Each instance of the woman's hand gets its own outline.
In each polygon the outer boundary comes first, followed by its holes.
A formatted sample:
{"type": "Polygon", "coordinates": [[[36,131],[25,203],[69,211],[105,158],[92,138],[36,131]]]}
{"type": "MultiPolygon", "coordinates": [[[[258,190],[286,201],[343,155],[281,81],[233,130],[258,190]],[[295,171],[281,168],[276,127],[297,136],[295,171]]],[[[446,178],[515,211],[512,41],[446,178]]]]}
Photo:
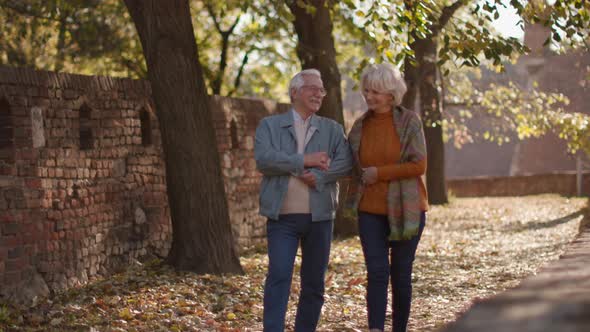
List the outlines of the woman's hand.
{"type": "Polygon", "coordinates": [[[373,184],[377,182],[377,168],[375,167],[366,167],[368,168],[363,168],[362,171],[363,171],[361,177],[363,184],[368,185],[369,185],[373,184]]]}
{"type": "Polygon", "coordinates": [[[309,170],[305,170],[304,173],[298,178],[311,188],[315,189],[316,185],[316,178],[314,174],[310,171],[309,170]]]}

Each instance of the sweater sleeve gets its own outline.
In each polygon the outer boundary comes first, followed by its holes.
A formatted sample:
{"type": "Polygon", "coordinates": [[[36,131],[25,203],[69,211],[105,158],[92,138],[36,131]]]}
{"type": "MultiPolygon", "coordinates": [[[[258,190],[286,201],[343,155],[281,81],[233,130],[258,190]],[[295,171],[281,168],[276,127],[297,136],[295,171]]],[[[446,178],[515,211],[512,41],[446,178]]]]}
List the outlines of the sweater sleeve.
{"type": "Polygon", "coordinates": [[[422,175],[426,172],[426,167],[427,163],[425,158],[417,162],[410,162],[398,164],[394,164],[382,166],[377,167],[377,171],[378,181],[389,181],[397,179],[402,179],[407,178],[418,177],[422,175]]]}

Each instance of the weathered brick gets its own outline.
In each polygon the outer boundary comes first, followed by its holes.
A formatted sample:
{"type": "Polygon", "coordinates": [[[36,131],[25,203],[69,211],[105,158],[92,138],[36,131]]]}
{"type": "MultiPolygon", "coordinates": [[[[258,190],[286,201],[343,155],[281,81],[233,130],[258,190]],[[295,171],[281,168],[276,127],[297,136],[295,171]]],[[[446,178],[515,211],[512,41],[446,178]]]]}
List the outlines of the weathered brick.
{"type": "Polygon", "coordinates": [[[11,271],[6,268],[7,272],[3,273],[4,278],[3,283],[5,285],[15,285],[21,282],[21,272],[19,271],[11,271]]]}
{"type": "Polygon", "coordinates": [[[24,252],[24,249],[21,247],[16,247],[8,250],[7,255],[7,259],[14,259],[18,258],[22,256],[24,252]]]}
{"type": "Polygon", "coordinates": [[[28,188],[33,189],[38,189],[42,188],[42,184],[41,179],[37,178],[34,178],[30,179],[25,179],[25,184],[28,188]]]}
{"type": "Polygon", "coordinates": [[[18,233],[21,229],[21,225],[13,222],[14,223],[5,223],[1,225],[2,233],[4,235],[14,235],[18,233]]]}
{"type": "Polygon", "coordinates": [[[28,265],[28,261],[24,257],[20,257],[20,258],[11,259],[7,259],[5,263],[5,267],[7,271],[21,271],[28,265]]]}

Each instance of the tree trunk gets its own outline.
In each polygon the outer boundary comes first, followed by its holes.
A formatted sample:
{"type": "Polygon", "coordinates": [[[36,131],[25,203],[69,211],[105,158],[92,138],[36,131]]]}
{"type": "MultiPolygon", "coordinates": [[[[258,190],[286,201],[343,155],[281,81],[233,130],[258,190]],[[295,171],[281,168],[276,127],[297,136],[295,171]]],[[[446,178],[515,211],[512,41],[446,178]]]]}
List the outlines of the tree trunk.
{"type": "Polygon", "coordinates": [[[413,64],[408,57],[405,58],[404,63],[404,79],[406,83],[407,87],[407,91],[403,98],[402,105],[407,108],[415,111],[420,113],[420,105],[416,103],[419,96],[419,84],[421,77],[420,68],[419,64],[422,60],[423,56],[423,52],[417,39],[412,43],[411,42],[410,47],[414,52],[416,64],[413,64]]]}
{"type": "Polygon", "coordinates": [[[441,98],[438,86],[436,58],[437,53],[437,45],[434,38],[423,40],[427,48],[421,63],[422,78],[420,82],[420,101],[424,126],[425,137],[427,144],[428,167],[426,176],[429,199],[430,204],[444,204],[448,203],[445,170],[445,149],[443,140],[442,121],[442,111],[441,98]]]}
{"type": "MultiPolygon", "coordinates": [[[[288,5],[295,18],[293,25],[298,36],[297,53],[303,69],[315,68],[319,70],[327,93],[318,114],[335,120],[344,126],[341,86],[341,76],[337,65],[334,39],[332,35],[333,27],[330,10],[333,4],[328,0],[305,0],[305,5],[311,5],[316,9],[312,15],[304,8],[298,5],[298,1],[293,1],[288,5]]],[[[348,237],[357,233],[356,218],[344,218],[343,204],[339,204],[334,229],[335,236],[348,237]]],[[[344,202],[346,190],[341,189],[349,184],[341,181],[340,186],[339,202],[344,202]]]]}
{"type": "Polygon", "coordinates": [[[178,269],[204,273],[243,273],[233,245],[233,240],[212,119],[195,41],[187,0],[125,0],[140,37],[148,69],[148,73],[161,131],[166,163],[167,186],[173,229],[172,247],[167,261],[178,269]]]}
{"type": "Polygon", "coordinates": [[[294,1],[288,6],[295,17],[294,24],[295,30],[298,36],[297,53],[302,65],[303,69],[315,68],[321,72],[322,78],[327,94],[323,101],[322,106],[317,115],[319,115],[331,118],[344,125],[342,106],[341,81],[341,77],[336,60],[336,53],[332,34],[333,28],[330,14],[331,2],[324,0],[306,0],[304,3],[315,7],[315,13],[311,14],[297,4],[300,1],[294,1]]]}
{"type": "Polygon", "coordinates": [[[415,109],[418,104],[424,126],[425,137],[427,145],[427,152],[428,164],[426,178],[429,200],[430,204],[448,204],[445,170],[444,146],[441,123],[442,119],[442,108],[440,95],[438,87],[436,60],[437,45],[434,37],[423,39],[417,39],[409,45],[415,53],[416,66],[407,59],[405,63],[404,76],[409,87],[402,104],[409,109],[415,109]]]}

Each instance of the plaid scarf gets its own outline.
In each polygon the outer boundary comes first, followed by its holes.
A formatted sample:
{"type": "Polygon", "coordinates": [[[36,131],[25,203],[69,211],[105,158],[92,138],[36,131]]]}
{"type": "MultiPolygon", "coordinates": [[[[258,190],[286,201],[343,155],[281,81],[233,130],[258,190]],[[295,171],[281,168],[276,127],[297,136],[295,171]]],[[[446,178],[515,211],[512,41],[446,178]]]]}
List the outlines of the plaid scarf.
{"type": "MultiPolygon", "coordinates": [[[[389,240],[407,240],[418,234],[421,214],[420,205],[420,178],[409,178],[390,181],[387,195],[388,215],[390,230],[389,240]]],[[[421,120],[415,112],[399,106],[393,110],[395,128],[400,138],[401,148],[400,159],[399,163],[416,162],[426,159],[426,145],[421,120]]],[[[353,182],[349,187],[356,188],[356,194],[348,197],[355,199],[348,204],[352,209],[357,210],[364,188],[360,180],[362,172],[362,168],[360,164],[359,153],[362,134],[363,121],[372,111],[368,111],[355,121],[349,134],[349,141],[354,155],[353,182]]]]}

